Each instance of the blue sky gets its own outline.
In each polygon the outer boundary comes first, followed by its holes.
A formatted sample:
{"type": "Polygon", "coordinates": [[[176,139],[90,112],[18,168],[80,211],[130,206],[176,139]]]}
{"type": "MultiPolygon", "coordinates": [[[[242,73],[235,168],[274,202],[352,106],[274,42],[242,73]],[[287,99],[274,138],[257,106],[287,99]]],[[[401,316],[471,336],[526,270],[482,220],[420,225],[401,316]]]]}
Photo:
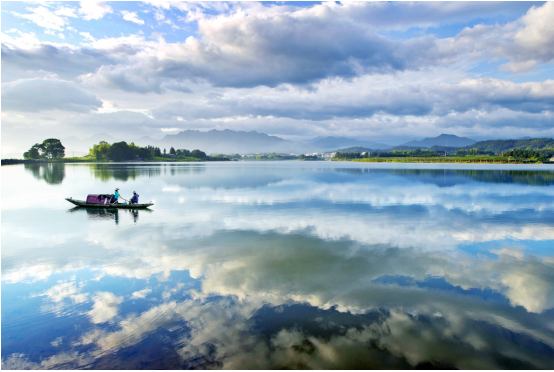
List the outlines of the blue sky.
{"type": "Polygon", "coordinates": [[[2,154],[51,136],[85,138],[102,131],[128,141],[147,135],[155,139],[186,129],[204,130],[221,129],[256,131],[294,140],[306,140],[319,136],[341,136],[396,143],[447,133],[479,139],[554,135],[554,55],[553,2],[373,2],[347,3],[291,2],[202,3],[159,1],[155,2],[42,2],[2,2],[2,154]]]}

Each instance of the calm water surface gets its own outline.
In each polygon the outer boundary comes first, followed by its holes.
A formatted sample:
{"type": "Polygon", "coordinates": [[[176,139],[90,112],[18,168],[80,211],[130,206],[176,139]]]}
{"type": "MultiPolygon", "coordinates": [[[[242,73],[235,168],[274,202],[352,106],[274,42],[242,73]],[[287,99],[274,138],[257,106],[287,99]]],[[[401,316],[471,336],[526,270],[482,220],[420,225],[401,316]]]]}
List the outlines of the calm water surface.
{"type": "Polygon", "coordinates": [[[1,347],[3,368],[82,369],[145,368],[382,368],[406,369],[417,368],[553,368],[554,360],[554,167],[544,166],[365,164],[326,162],[233,162],[223,163],[2,166],[2,228],[1,347]],[[111,193],[116,186],[127,199],[136,189],[142,202],[154,201],[151,210],[118,210],[76,208],[63,198],[84,199],[88,193],[111,193]]]}

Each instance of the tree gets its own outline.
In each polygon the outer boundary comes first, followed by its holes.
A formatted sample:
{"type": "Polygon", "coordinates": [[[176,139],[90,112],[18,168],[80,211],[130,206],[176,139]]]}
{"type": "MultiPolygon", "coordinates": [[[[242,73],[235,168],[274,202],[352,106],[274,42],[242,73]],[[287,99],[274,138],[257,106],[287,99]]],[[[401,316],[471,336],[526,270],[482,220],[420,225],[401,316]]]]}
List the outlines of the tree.
{"type": "Polygon", "coordinates": [[[206,154],[204,152],[197,149],[194,149],[190,154],[190,156],[199,159],[204,159],[206,158],[206,154]]]}
{"type": "Polygon", "coordinates": [[[103,160],[108,158],[108,153],[110,149],[110,145],[106,142],[104,141],[100,141],[98,145],[94,145],[92,146],[94,147],[89,150],[89,154],[94,157],[97,161],[103,160]]]}
{"type": "Polygon", "coordinates": [[[166,154],[166,150],[164,147],[163,151],[163,155],[165,158],[166,154]]]}
{"type": "Polygon", "coordinates": [[[65,155],[65,148],[62,144],[60,140],[52,138],[43,141],[42,146],[44,150],[44,156],[48,158],[63,158],[65,155]]]}
{"type": "Polygon", "coordinates": [[[143,159],[147,159],[150,158],[150,153],[147,148],[139,148],[136,154],[139,157],[143,159]]]}
{"type": "Polygon", "coordinates": [[[42,145],[37,143],[31,147],[28,151],[23,154],[25,160],[26,159],[37,159],[41,157],[41,153],[43,150],[42,145]]]}
{"type": "Polygon", "coordinates": [[[112,144],[110,148],[108,153],[108,157],[112,160],[116,161],[131,160],[135,158],[134,152],[130,146],[125,142],[123,141],[112,144]]]}
{"type": "Polygon", "coordinates": [[[159,157],[161,156],[161,153],[160,148],[156,147],[154,151],[154,156],[159,157]]]}
{"type": "Polygon", "coordinates": [[[169,153],[170,154],[174,154],[175,156],[176,152],[175,149],[173,148],[175,147],[171,147],[169,153]]]}

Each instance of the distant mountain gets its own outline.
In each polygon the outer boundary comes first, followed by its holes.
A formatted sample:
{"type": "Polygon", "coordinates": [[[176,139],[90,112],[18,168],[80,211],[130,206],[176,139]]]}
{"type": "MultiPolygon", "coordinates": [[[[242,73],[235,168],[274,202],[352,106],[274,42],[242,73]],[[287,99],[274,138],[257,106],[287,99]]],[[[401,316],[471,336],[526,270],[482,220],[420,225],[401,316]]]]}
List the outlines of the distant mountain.
{"type": "MultiPolygon", "coordinates": [[[[148,136],[143,136],[133,141],[136,145],[143,144],[150,145],[156,141],[157,140],[155,140],[148,136]]],[[[143,146],[145,145],[140,145],[143,146]]]]}
{"type": "Polygon", "coordinates": [[[188,130],[182,131],[174,135],[167,135],[160,140],[156,141],[155,140],[145,141],[141,138],[134,143],[141,146],[150,145],[162,148],[188,149],[188,150],[199,149],[208,153],[223,153],[227,154],[238,153],[269,153],[273,152],[280,153],[294,153],[298,154],[318,151],[319,149],[317,145],[289,141],[278,137],[252,131],[251,132],[226,130],[214,130],[216,129],[205,132],[194,130],[188,130]]]}
{"type": "Polygon", "coordinates": [[[76,156],[83,156],[85,152],[87,155],[90,149],[94,144],[98,144],[101,140],[110,143],[118,142],[123,141],[122,140],[105,133],[99,133],[87,138],[81,140],[75,137],[71,137],[65,138],[60,140],[65,149],[66,156],[72,156],[74,151],[76,156]]]}
{"type": "Polygon", "coordinates": [[[361,141],[354,139],[342,137],[319,137],[311,143],[322,151],[326,151],[335,150],[341,148],[356,147],[360,147],[376,149],[387,149],[392,147],[392,146],[384,144],[371,141],[361,141]]]}
{"type": "Polygon", "coordinates": [[[371,152],[375,150],[369,148],[361,147],[355,146],[357,147],[352,147],[337,149],[336,152],[347,153],[354,153],[371,152]]]}
{"type": "Polygon", "coordinates": [[[515,149],[538,150],[546,148],[554,148],[554,139],[550,138],[532,138],[530,139],[506,140],[493,140],[483,141],[477,142],[467,147],[470,148],[474,148],[485,151],[489,151],[497,153],[503,152],[508,150],[515,149]]]}
{"type": "Polygon", "coordinates": [[[477,142],[477,141],[469,138],[461,137],[454,135],[445,134],[441,134],[440,136],[433,138],[426,138],[420,141],[411,141],[403,144],[400,146],[405,146],[423,148],[429,148],[433,146],[463,147],[469,146],[477,142]]]}

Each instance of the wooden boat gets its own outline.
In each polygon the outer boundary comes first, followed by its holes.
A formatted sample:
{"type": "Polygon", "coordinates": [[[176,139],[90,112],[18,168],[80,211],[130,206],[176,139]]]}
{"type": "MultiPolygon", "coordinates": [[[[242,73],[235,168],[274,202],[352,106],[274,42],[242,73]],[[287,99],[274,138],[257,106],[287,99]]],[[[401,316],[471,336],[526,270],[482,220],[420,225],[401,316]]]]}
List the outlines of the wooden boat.
{"type": "Polygon", "coordinates": [[[151,202],[143,204],[111,204],[91,203],[87,203],[83,200],[76,200],[71,197],[64,199],[78,206],[83,207],[106,208],[130,209],[147,208],[155,204],[151,202]]]}

